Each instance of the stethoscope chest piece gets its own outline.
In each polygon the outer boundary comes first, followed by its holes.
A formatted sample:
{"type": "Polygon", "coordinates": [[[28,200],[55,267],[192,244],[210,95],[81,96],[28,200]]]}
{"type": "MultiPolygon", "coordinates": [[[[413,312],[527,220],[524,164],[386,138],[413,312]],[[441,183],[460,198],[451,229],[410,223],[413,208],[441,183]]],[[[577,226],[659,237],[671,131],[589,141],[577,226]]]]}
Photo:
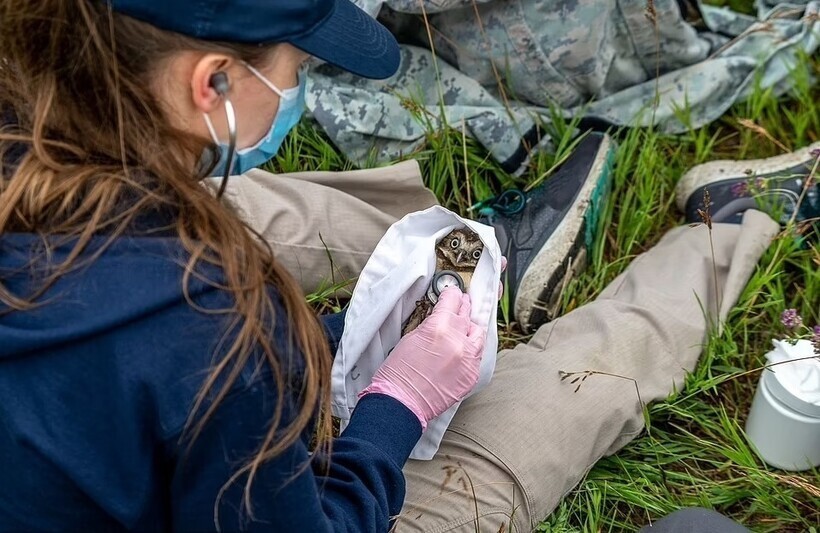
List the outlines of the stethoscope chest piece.
{"type": "Polygon", "coordinates": [[[463,292],[465,289],[465,285],[462,277],[457,272],[450,270],[443,270],[435,273],[432,279],[428,293],[430,300],[434,303],[436,303],[442,291],[449,287],[456,286],[463,292]]]}

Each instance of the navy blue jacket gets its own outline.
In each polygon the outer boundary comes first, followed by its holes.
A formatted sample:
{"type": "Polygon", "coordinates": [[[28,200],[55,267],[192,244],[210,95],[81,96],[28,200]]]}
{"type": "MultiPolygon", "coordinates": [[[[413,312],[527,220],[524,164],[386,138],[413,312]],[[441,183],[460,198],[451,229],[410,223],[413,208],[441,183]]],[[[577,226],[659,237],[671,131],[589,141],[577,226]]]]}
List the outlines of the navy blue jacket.
{"type": "MultiPolygon", "coordinates": [[[[244,479],[229,487],[220,500],[218,494],[231,475],[256,451],[274,413],[277,389],[269,373],[245,372],[187,456],[181,435],[196,395],[206,376],[229,316],[204,313],[190,306],[183,294],[182,277],[185,255],[176,239],[161,237],[120,237],[98,259],[62,277],[32,310],[11,312],[0,304],[0,530],[157,531],[215,529],[215,510],[222,531],[236,530],[306,532],[333,531],[387,531],[390,517],[400,512],[405,488],[401,470],[422,431],[419,422],[406,407],[386,396],[369,395],[360,402],[347,429],[334,442],[330,461],[313,461],[307,468],[309,435],[260,469],[252,488],[253,522],[240,509],[244,479]]],[[[0,287],[23,296],[48,273],[42,262],[30,266],[31,259],[43,251],[39,239],[29,235],[0,236],[0,287]]],[[[215,309],[230,307],[232,301],[224,292],[192,279],[190,295],[199,307],[215,309]]],[[[280,309],[274,344],[287,367],[299,368],[300,354],[288,352],[286,323],[280,309]]],[[[51,261],[61,262],[69,248],[55,248],[51,261]]]]}

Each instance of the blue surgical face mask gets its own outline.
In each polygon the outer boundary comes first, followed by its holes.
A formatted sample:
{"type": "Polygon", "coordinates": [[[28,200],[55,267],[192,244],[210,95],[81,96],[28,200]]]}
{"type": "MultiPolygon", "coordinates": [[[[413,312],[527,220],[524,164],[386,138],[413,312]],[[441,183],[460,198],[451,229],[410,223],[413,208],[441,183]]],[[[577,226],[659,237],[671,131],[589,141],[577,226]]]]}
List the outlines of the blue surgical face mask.
{"type": "MultiPolygon", "coordinates": [[[[231,175],[240,174],[264,164],[275,156],[285,137],[299,122],[305,106],[305,93],[306,77],[303,69],[298,73],[298,86],[283,90],[279,89],[252,66],[245,64],[246,68],[280,98],[278,109],[268,132],[255,145],[242,149],[237,149],[234,155],[231,175]]],[[[205,114],[205,120],[210,133],[219,150],[219,161],[211,173],[212,176],[223,176],[227,161],[228,145],[219,141],[209,116],[205,114]]]]}

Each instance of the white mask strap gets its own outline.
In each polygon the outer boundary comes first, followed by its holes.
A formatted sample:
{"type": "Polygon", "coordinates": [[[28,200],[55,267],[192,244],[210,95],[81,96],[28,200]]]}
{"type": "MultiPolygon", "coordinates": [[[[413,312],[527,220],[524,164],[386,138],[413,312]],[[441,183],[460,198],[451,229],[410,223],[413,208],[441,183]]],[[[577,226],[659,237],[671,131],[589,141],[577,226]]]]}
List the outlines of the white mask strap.
{"type": "Polygon", "coordinates": [[[256,68],[245,62],[242,62],[244,66],[272,91],[280,97],[280,98],[287,99],[294,97],[290,94],[287,94],[282,90],[277,87],[257,70],[256,68]]]}
{"type": "Polygon", "coordinates": [[[214,143],[218,145],[220,144],[220,142],[213,126],[211,119],[207,113],[203,113],[203,115],[206,125],[214,143]]]}

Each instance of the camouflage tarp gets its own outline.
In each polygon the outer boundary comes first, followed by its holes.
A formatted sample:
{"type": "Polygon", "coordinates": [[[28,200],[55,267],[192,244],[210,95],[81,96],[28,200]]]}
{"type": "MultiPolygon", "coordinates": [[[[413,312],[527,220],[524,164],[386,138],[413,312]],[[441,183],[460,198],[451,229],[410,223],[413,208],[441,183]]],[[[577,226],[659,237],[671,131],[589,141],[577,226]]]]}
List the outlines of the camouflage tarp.
{"type": "Polygon", "coordinates": [[[653,122],[664,131],[674,133],[687,130],[682,117],[694,128],[711,122],[748,94],[757,78],[763,86],[786,91],[798,52],[815,53],[820,42],[820,0],[783,2],[759,0],[757,18],[687,0],[654,0],[654,20],[647,14],[647,0],[354,0],[390,27],[403,43],[401,68],[395,76],[382,82],[360,79],[323,64],[310,70],[307,103],[311,115],[349,158],[356,162],[392,160],[421,146],[427,129],[440,127],[442,120],[476,138],[507,171],[521,171],[533,146],[549,149],[550,143],[540,126],[550,118],[550,107],[568,116],[581,115],[592,125],[647,125],[653,122]]]}

